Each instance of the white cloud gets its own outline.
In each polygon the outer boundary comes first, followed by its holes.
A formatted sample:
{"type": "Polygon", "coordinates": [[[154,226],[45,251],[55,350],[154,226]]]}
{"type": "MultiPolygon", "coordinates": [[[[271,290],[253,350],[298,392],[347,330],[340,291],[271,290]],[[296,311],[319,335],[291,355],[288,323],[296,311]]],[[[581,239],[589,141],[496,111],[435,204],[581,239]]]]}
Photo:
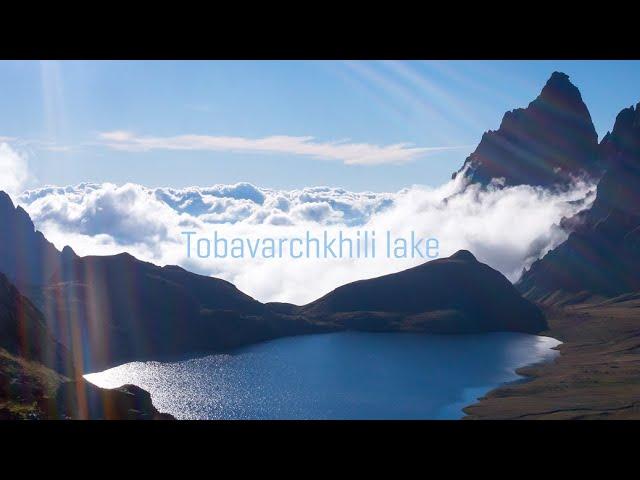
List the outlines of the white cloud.
{"type": "Polygon", "coordinates": [[[26,158],[17,152],[5,141],[0,144],[0,190],[3,190],[12,196],[17,195],[22,190],[29,178],[28,166],[26,158]]]}
{"type": "Polygon", "coordinates": [[[200,135],[191,134],[165,137],[138,136],[126,131],[112,131],[100,134],[101,141],[110,148],[129,151],[176,150],[189,150],[255,152],[304,155],[319,159],[339,161],[351,165],[401,164],[412,161],[431,153],[446,150],[465,148],[467,146],[441,147],[418,147],[405,143],[392,144],[384,146],[365,143],[349,143],[348,141],[320,142],[309,136],[301,137],[281,135],[258,138],[200,135]]]}
{"type": "Polygon", "coordinates": [[[288,301],[300,304],[308,302],[347,282],[397,271],[422,263],[421,259],[390,260],[379,254],[376,259],[264,259],[207,259],[187,258],[183,231],[190,230],[212,237],[214,231],[227,238],[301,237],[307,230],[319,237],[326,229],[332,236],[340,230],[353,238],[358,230],[375,230],[379,236],[389,229],[395,236],[409,237],[411,230],[421,237],[439,238],[441,256],[447,256],[462,248],[469,249],[482,261],[499,270],[512,280],[516,280],[522,269],[565,239],[568,233],[557,226],[561,219],[589,206],[593,199],[594,186],[578,183],[570,191],[557,193],[526,186],[482,189],[465,185],[462,176],[438,188],[414,187],[394,193],[351,192],[341,189],[321,187],[282,191],[260,188],[246,183],[177,189],[151,189],[139,185],[83,184],[72,187],[50,187],[26,192],[17,199],[29,212],[37,226],[59,249],[68,243],[80,254],[110,254],[127,251],[142,259],[162,265],[177,264],[192,271],[226,279],[261,301],[288,301]]]}

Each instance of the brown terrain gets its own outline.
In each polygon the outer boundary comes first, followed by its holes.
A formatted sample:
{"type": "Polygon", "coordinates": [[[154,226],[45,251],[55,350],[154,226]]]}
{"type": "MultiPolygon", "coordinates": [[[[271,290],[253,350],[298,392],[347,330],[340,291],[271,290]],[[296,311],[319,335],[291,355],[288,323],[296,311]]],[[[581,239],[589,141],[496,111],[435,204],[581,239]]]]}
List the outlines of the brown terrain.
{"type": "Polygon", "coordinates": [[[468,419],[640,419],[640,292],[597,303],[575,305],[547,310],[547,317],[550,329],[542,334],[556,338],[564,342],[559,348],[561,354],[552,362],[527,367],[517,370],[519,374],[529,377],[528,381],[506,385],[492,391],[477,403],[464,409],[468,419]]]}
{"type": "Polygon", "coordinates": [[[531,381],[503,386],[491,392],[477,404],[466,408],[467,418],[524,419],[640,419],[640,269],[640,125],[640,104],[622,110],[617,116],[613,130],[605,135],[600,145],[602,162],[608,167],[598,184],[596,198],[591,208],[577,219],[577,227],[564,242],[533,264],[515,285],[524,297],[544,307],[549,328],[545,333],[564,342],[559,348],[561,355],[551,363],[524,368],[518,372],[529,377],[531,381]]]}

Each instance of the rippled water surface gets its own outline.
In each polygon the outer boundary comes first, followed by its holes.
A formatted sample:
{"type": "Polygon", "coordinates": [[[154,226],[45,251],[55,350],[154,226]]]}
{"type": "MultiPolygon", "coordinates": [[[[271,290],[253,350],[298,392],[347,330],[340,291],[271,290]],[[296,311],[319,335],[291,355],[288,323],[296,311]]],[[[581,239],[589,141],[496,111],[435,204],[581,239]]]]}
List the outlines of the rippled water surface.
{"type": "Polygon", "coordinates": [[[461,409],[496,386],[521,378],[513,371],[519,367],[553,358],[557,353],[553,348],[561,342],[551,338],[523,334],[503,333],[452,336],[348,332],[285,338],[254,345],[227,353],[173,363],[145,362],[128,363],[102,372],[86,375],[88,380],[101,387],[114,388],[130,382],[148,390],[156,407],[181,419],[454,419],[463,416],[461,409]]]}

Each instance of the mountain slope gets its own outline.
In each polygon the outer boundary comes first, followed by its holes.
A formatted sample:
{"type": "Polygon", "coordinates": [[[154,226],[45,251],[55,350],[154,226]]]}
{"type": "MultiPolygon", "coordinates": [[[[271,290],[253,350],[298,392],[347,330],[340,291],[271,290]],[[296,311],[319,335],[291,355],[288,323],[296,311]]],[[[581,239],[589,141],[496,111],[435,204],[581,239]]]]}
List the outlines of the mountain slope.
{"type": "Polygon", "coordinates": [[[40,285],[46,283],[51,274],[58,269],[58,265],[60,253],[40,232],[36,230],[28,214],[20,207],[15,207],[6,192],[0,191],[0,251],[0,270],[15,284],[21,289],[33,285],[40,285]]]}
{"type": "Polygon", "coordinates": [[[486,132],[476,150],[468,157],[459,173],[464,172],[471,182],[487,185],[494,179],[504,178],[506,186],[524,184],[547,187],[569,184],[574,177],[585,175],[596,178],[600,176],[603,170],[598,149],[597,136],[590,114],[578,90],[564,73],[554,72],[549,79],[538,97],[525,108],[516,109],[505,114],[498,130],[486,132]]]}
{"type": "Polygon", "coordinates": [[[346,328],[373,330],[406,330],[436,333],[474,333],[492,331],[540,332],[546,328],[546,323],[540,310],[522,297],[508,280],[497,271],[477,261],[470,252],[462,250],[448,258],[434,260],[401,272],[345,285],[300,309],[301,314],[314,318],[324,318],[346,328]]]}
{"type": "Polygon", "coordinates": [[[20,294],[4,275],[0,273],[0,418],[42,418],[54,403],[58,387],[68,379],[64,376],[73,374],[71,358],[67,350],[54,340],[47,328],[43,316],[30,301],[20,294]]]}
{"type": "Polygon", "coordinates": [[[593,297],[612,297],[628,292],[640,290],[640,198],[640,104],[623,110],[618,114],[613,131],[605,136],[599,148],[609,167],[599,183],[596,198],[592,207],[584,216],[581,226],[562,244],[531,266],[516,286],[526,297],[539,302],[554,303],[583,300],[593,297]]]}
{"type": "MultiPolygon", "coordinates": [[[[346,329],[451,333],[498,331],[539,332],[547,325],[539,310],[521,297],[500,273],[476,261],[471,253],[462,251],[450,258],[437,260],[403,272],[346,285],[304,307],[282,304],[261,304],[224,280],[194,274],[176,266],[160,267],[137,259],[128,254],[79,257],[67,246],[55,261],[57,268],[45,284],[29,287],[29,294],[43,312],[49,329],[57,339],[73,353],[76,365],[83,371],[97,371],[130,361],[171,358],[223,350],[284,336],[346,329]]],[[[13,215],[23,215],[12,207],[13,215]]],[[[39,235],[29,228],[30,235],[39,235]]]]}
{"type": "Polygon", "coordinates": [[[42,313],[8,281],[5,275],[0,273],[0,419],[51,419],[66,418],[91,419],[168,418],[157,411],[151,404],[149,394],[134,386],[126,386],[112,390],[101,389],[85,381],[74,367],[70,352],[54,339],[47,327],[42,313]]]}
{"type": "Polygon", "coordinates": [[[299,317],[277,313],[242,292],[230,283],[223,280],[191,273],[177,266],[160,267],[137,259],[128,254],[100,257],[94,256],[78,257],[69,249],[65,249],[61,269],[53,275],[50,283],[43,288],[40,296],[43,310],[51,328],[62,342],[74,351],[81,349],[85,352],[81,362],[85,371],[94,371],[136,359],[152,359],[226,349],[282,336],[320,331],[299,317]]]}
{"type": "Polygon", "coordinates": [[[49,368],[65,374],[71,373],[73,369],[70,355],[66,348],[56,341],[48,329],[44,318],[41,312],[11,284],[5,275],[0,272],[0,347],[14,355],[38,362],[49,368]]]}
{"type": "Polygon", "coordinates": [[[48,326],[55,338],[73,352],[78,367],[85,371],[95,371],[129,361],[220,350],[283,336],[326,330],[325,326],[314,326],[300,317],[274,311],[240,291],[232,284],[223,280],[195,274],[176,266],[161,267],[139,260],[128,254],[79,257],[67,246],[61,253],[35,229],[27,213],[21,207],[14,207],[8,195],[0,192],[0,222],[7,227],[0,230],[0,271],[5,268],[44,314],[48,326]]]}

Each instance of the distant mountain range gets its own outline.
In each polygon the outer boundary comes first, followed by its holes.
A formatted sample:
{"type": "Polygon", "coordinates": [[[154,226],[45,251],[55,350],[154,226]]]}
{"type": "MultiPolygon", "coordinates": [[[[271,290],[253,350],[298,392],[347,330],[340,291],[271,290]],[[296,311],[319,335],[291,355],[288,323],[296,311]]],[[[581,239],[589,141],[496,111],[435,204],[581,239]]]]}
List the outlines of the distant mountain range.
{"type": "MultiPolygon", "coordinates": [[[[128,255],[78,257],[68,246],[61,253],[36,230],[28,214],[0,191],[0,269],[8,278],[0,275],[0,347],[2,355],[0,393],[9,398],[11,378],[25,374],[30,361],[47,370],[42,379],[31,384],[60,384],[54,405],[58,416],[105,418],[105,395],[112,395],[108,401],[118,406],[116,418],[159,418],[146,393],[130,386],[109,394],[85,383],[78,372],[99,370],[129,361],[176,357],[223,350],[283,336],[343,330],[402,331],[454,334],[505,331],[538,333],[548,328],[543,313],[533,302],[555,304],[584,298],[609,297],[640,290],[640,134],[640,106],[621,111],[612,130],[599,144],[589,113],[577,89],[563,73],[554,72],[539,96],[526,108],[506,113],[499,130],[486,133],[459,173],[466,175],[469,181],[486,185],[499,178],[498,184],[565,188],[577,177],[601,179],[593,208],[568,222],[576,227],[568,240],[532,265],[515,287],[499,272],[477,261],[468,250],[397,273],[344,285],[306,306],[258,302],[224,280],[194,274],[176,266],[159,267],[128,255]]],[[[50,398],[42,387],[39,396],[50,398]]]]}

